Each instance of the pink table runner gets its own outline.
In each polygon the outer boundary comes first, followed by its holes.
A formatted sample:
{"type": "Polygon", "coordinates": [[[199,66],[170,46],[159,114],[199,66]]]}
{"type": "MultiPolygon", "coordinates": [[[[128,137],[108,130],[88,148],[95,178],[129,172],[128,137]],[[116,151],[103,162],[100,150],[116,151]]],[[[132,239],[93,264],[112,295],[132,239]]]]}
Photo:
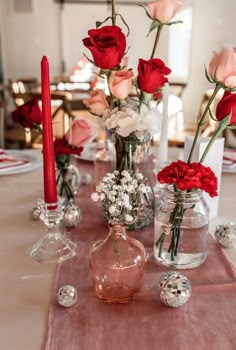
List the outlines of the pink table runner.
{"type": "MultiPolygon", "coordinates": [[[[153,226],[137,232],[127,232],[132,236],[139,239],[144,245],[148,254],[148,261],[142,290],[131,304],[109,305],[100,300],[95,293],[89,272],[88,259],[89,249],[96,240],[104,238],[108,232],[108,228],[103,219],[100,206],[90,200],[90,193],[94,191],[94,184],[80,188],[78,196],[78,204],[82,210],[83,218],[79,227],[70,231],[67,235],[78,244],[77,256],[58,265],[52,295],[49,313],[48,332],[45,350],[52,350],[150,350],[154,349],[163,350],[169,349],[174,350],[236,350],[236,269],[227,261],[222,250],[214,239],[210,239],[208,257],[206,262],[201,266],[192,270],[181,270],[189,279],[192,286],[192,294],[188,302],[182,307],[178,309],[172,309],[160,303],[157,287],[160,276],[169,270],[157,264],[153,256],[153,226]],[[56,300],[56,292],[63,284],[72,284],[78,289],[78,301],[74,306],[67,308],[60,307],[56,300]]],[[[80,170],[92,173],[92,165],[86,162],[80,162],[80,170]]]]}

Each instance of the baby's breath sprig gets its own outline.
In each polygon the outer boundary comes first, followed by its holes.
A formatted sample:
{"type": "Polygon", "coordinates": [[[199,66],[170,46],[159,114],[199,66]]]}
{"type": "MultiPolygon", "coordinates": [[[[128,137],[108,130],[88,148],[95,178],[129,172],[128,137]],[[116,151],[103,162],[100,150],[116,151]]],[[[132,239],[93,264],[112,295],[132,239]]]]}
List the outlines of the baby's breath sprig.
{"type": "Polygon", "coordinates": [[[92,193],[91,196],[92,200],[96,202],[101,201],[104,211],[105,215],[111,223],[118,220],[122,224],[132,224],[135,220],[137,216],[138,207],[137,196],[139,192],[146,193],[151,191],[150,186],[147,186],[143,183],[140,184],[139,181],[143,179],[143,175],[140,173],[135,174],[135,177],[125,170],[120,173],[117,170],[112,173],[107,173],[106,175],[100,183],[96,188],[96,192],[92,193]]]}

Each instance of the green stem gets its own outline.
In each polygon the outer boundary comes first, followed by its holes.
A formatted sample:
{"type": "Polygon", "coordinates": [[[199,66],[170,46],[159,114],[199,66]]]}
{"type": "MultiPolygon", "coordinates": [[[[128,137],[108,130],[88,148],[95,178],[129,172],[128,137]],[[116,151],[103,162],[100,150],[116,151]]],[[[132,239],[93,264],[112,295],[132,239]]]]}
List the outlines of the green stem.
{"type": "Polygon", "coordinates": [[[198,137],[199,137],[200,132],[205,120],[205,118],[210,107],[210,106],[214,99],[221,87],[221,85],[217,83],[213,92],[202,115],[198,123],[197,129],[195,134],[194,139],[190,152],[187,163],[190,163],[192,158],[194,149],[196,145],[198,137]]]}
{"type": "Polygon", "coordinates": [[[217,129],[215,131],[213,135],[208,143],[206,148],[199,162],[199,163],[203,163],[211,147],[215,140],[227,127],[228,126],[223,123],[219,123],[219,125],[217,129]]]}
{"type": "Polygon", "coordinates": [[[40,134],[42,134],[42,128],[40,127],[41,126],[35,123],[33,123],[34,128],[39,131],[40,134]]]}
{"type": "Polygon", "coordinates": [[[157,26],[157,30],[155,39],[153,48],[150,58],[151,60],[154,57],[156,50],[158,42],[160,37],[161,31],[163,27],[163,24],[161,23],[157,26]]]}
{"type": "Polygon", "coordinates": [[[116,24],[116,0],[112,0],[112,25],[115,26],[116,24]]]}

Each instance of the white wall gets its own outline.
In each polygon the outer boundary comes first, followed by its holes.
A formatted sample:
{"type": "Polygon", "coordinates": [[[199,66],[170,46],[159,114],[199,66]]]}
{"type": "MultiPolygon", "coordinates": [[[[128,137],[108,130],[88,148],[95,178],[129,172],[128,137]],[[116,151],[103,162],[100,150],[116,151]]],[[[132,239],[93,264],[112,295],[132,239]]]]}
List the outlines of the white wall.
{"type": "Polygon", "coordinates": [[[53,0],[32,0],[33,9],[32,13],[15,13],[13,5],[13,0],[1,0],[0,5],[0,18],[2,37],[3,62],[4,70],[4,77],[6,81],[10,78],[36,77],[40,77],[40,62],[43,55],[50,55],[50,63],[52,75],[58,74],[60,65],[58,32],[59,20],[59,6],[54,3],[53,0]]]}
{"type": "MultiPolygon", "coordinates": [[[[82,44],[82,39],[87,36],[88,29],[95,27],[95,21],[104,19],[111,13],[107,5],[86,5],[66,4],[62,13],[59,6],[52,0],[33,0],[33,14],[13,13],[13,0],[0,0],[0,28],[2,36],[3,66],[5,79],[25,77],[40,77],[40,58],[45,54],[50,56],[51,78],[61,73],[61,62],[63,57],[66,64],[66,73],[74,65],[84,52],[90,56],[89,51],[82,44]]],[[[204,65],[208,66],[213,51],[218,51],[221,42],[227,42],[236,44],[236,32],[234,28],[236,21],[236,0],[183,0],[184,4],[193,6],[193,24],[190,57],[190,70],[188,80],[188,85],[183,95],[185,123],[186,127],[191,127],[196,121],[196,117],[201,99],[205,90],[210,87],[204,75],[204,65]]],[[[150,23],[142,8],[120,5],[120,10],[130,27],[131,33],[128,39],[130,61],[129,66],[135,68],[139,57],[147,59],[149,58],[153,42],[153,34],[146,38],[150,23]]],[[[161,37],[157,52],[158,56],[167,62],[168,54],[168,28],[165,28],[161,37]]]]}

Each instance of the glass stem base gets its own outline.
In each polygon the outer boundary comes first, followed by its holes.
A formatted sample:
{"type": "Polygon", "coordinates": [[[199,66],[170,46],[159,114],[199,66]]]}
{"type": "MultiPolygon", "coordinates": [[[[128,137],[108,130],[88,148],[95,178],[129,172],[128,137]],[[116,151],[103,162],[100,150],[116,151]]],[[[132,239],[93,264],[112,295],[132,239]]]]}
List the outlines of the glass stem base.
{"type": "Polygon", "coordinates": [[[39,262],[50,262],[63,261],[67,259],[71,258],[76,255],[76,244],[71,241],[62,234],[58,233],[59,234],[47,234],[42,237],[38,242],[34,244],[30,256],[39,262]]]}

